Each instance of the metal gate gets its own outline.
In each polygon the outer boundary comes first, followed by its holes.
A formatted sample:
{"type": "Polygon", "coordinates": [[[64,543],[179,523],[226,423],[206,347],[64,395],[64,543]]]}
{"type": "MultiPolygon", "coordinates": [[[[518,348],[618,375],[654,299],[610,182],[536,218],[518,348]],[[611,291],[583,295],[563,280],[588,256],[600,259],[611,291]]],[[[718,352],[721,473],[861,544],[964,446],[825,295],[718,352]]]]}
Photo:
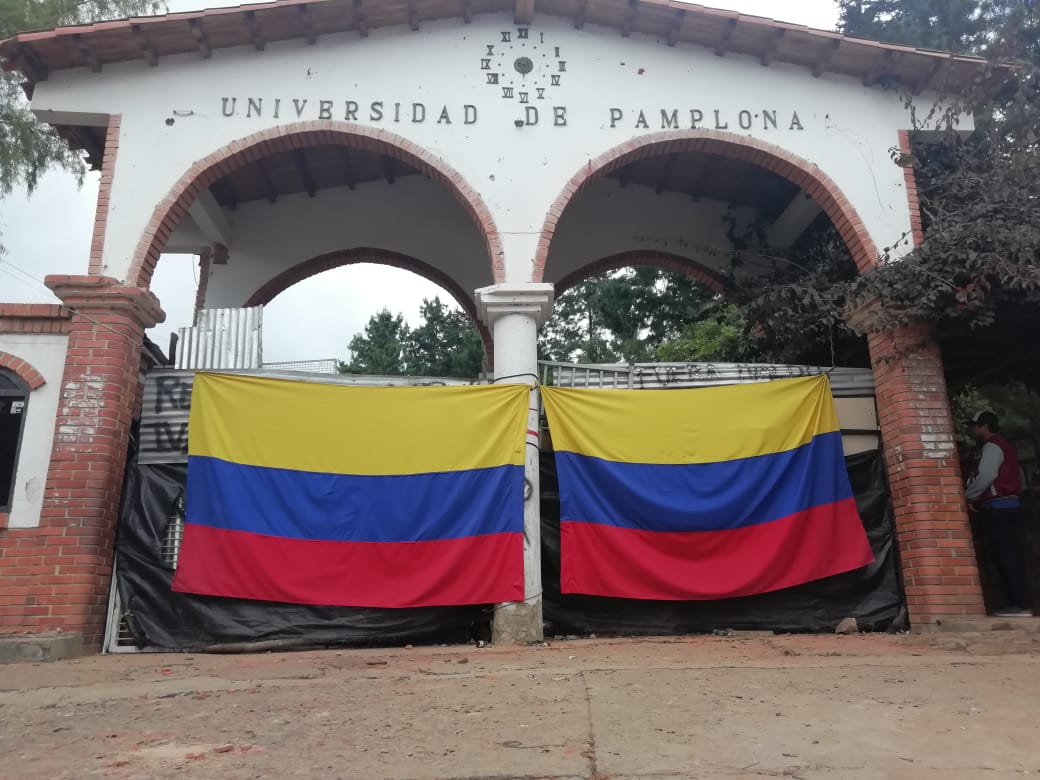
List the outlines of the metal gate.
{"type": "MultiPolygon", "coordinates": [[[[846,455],[878,448],[880,441],[872,372],[868,369],[756,364],[708,363],[651,363],[628,365],[576,364],[541,361],[538,369],[542,384],[576,388],[662,390],[750,383],[828,374],[835,401],[846,455]]],[[[154,370],[146,374],[137,459],[138,464],[185,463],[187,458],[188,415],[195,371],[188,369],[154,370]]],[[[484,384],[490,380],[392,376],[357,376],[326,372],[323,364],[318,372],[260,369],[227,371],[231,373],[353,386],[435,386],[484,384]]],[[[107,652],[136,652],[126,613],[119,602],[117,573],[114,568],[103,650],[107,652]]],[[[183,532],[183,499],[172,510],[161,545],[162,561],[175,569],[183,532]]],[[[543,444],[551,444],[551,437],[542,420],[543,444]]],[[[314,363],[309,361],[299,365],[314,369],[314,363]]]]}

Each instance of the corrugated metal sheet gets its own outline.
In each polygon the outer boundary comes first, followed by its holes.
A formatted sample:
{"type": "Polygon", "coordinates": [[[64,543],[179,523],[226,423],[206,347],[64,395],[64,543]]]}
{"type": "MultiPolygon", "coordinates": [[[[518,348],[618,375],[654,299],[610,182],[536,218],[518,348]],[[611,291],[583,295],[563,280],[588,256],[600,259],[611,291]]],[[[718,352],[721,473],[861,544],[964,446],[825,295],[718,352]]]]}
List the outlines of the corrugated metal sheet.
{"type": "Polygon", "coordinates": [[[148,371],[145,377],[138,452],[138,460],[141,464],[186,462],[188,417],[194,371],[167,370],[148,371]]]}
{"type": "MultiPolygon", "coordinates": [[[[188,416],[195,371],[168,369],[148,372],[145,377],[138,455],[138,461],[144,464],[185,462],[187,457],[188,416]]],[[[310,374],[288,371],[259,369],[226,371],[235,374],[354,386],[439,386],[476,384],[475,380],[443,378],[394,376],[369,376],[314,373],[310,374]]]]}
{"type": "Polygon", "coordinates": [[[579,364],[540,362],[540,372],[543,383],[566,387],[586,387],[606,389],[659,389],[700,387],[768,381],[779,379],[828,374],[834,397],[865,397],[874,395],[874,379],[870,368],[826,368],[810,366],[767,364],[705,363],[641,363],[630,366],[606,364],[579,364]]]}
{"type": "Polygon", "coordinates": [[[262,364],[262,307],[245,308],[203,309],[199,314],[198,324],[194,327],[178,329],[178,340],[175,367],[179,369],[259,369],[262,364]]]}

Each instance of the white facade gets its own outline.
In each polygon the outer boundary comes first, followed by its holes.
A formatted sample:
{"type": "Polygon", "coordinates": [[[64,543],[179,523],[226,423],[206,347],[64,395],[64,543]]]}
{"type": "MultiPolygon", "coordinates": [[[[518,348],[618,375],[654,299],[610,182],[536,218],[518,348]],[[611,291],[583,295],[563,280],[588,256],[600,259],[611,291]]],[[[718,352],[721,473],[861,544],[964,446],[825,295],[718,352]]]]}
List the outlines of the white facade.
{"type": "MultiPolygon", "coordinates": [[[[269,127],[326,118],[390,131],[448,162],[483,199],[503,240],[506,283],[531,282],[538,240],[547,214],[568,181],[595,157],[633,138],[667,129],[723,129],[767,143],[817,166],[849,199],[877,248],[895,245],[911,231],[903,169],[892,162],[889,152],[912,121],[898,94],[829,73],[813,79],[805,68],[778,62],[764,68],[755,58],[734,54],[719,58],[709,49],[682,43],[674,47],[637,33],[621,41],[616,30],[587,25],[580,31],[568,20],[537,14],[526,39],[520,40],[511,14],[425,22],[417,32],[406,27],[376,28],[364,39],[353,33],[321,36],[316,46],[299,39],[268,44],[263,52],[247,47],[214,50],[209,60],[190,54],[164,57],[155,69],[142,62],[110,64],[99,74],[85,68],[59,71],[37,85],[32,107],[50,122],[101,125],[111,113],[122,117],[103,256],[103,274],[125,279],[144,229],[157,205],[195,161],[269,127]],[[518,57],[529,57],[534,69],[523,79],[513,66],[518,57]]],[[[350,211],[334,210],[335,197],[323,192],[315,199],[301,199],[312,220],[333,209],[337,236],[326,229],[291,231],[282,223],[280,244],[257,251],[259,204],[230,215],[231,253],[257,259],[256,268],[236,269],[234,262],[213,277],[220,306],[231,303],[220,274],[252,284],[286,262],[342,243],[365,244],[349,235],[350,211]],[[295,246],[303,235],[308,247],[295,246]]],[[[448,244],[437,242],[418,257],[436,265],[451,263],[451,273],[470,290],[487,281],[486,262],[473,267],[469,249],[483,250],[478,234],[457,236],[464,258],[448,257],[448,244]]],[[[414,195],[401,181],[391,191],[396,206],[414,195]]],[[[365,226],[375,242],[382,227],[401,232],[387,222],[365,226]]],[[[278,210],[286,215],[296,207],[288,198],[278,210]]],[[[559,278],[563,269],[547,268],[545,279],[559,278]]],[[[377,200],[384,194],[373,185],[370,195],[377,200]]],[[[417,215],[394,214],[410,223],[417,215]]],[[[458,210],[454,202],[439,207],[458,210]]]]}
{"type": "Polygon", "coordinates": [[[55,421],[61,394],[61,384],[69,336],[53,334],[0,333],[0,351],[19,357],[29,363],[42,375],[45,383],[29,393],[17,465],[8,528],[33,528],[39,525],[44,492],[55,434],[55,421]]]}
{"type": "MultiPolygon", "coordinates": [[[[875,246],[900,255],[910,248],[911,220],[904,169],[890,155],[912,118],[899,93],[831,72],[814,79],[804,67],[733,53],[720,58],[709,48],[636,34],[620,39],[616,30],[538,13],[530,25],[518,25],[509,13],[427,21],[415,32],[406,25],[320,36],[315,46],[301,39],[267,43],[263,51],[246,46],[162,57],[157,68],[140,61],[109,63],[98,73],[87,67],[57,70],[35,85],[32,108],[54,124],[106,126],[111,115],[120,117],[114,169],[111,173],[100,273],[134,284],[130,271],[150,220],[196,161],[241,146],[265,130],[327,119],[347,133],[376,128],[435,158],[486,206],[504,256],[492,259],[480,228],[446,186],[420,174],[329,188],[245,202],[230,211],[205,191],[167,241],[166,252],[195,252],[218,243],[227,245],[229,259],[210,264],[205,307],[241,307],[266,284],[304,262],[343,251],[363,263],[363,248],[417,259],[438,283],[450,280],[469,305],[489,313],[476,290],[502,304],[502,291],[538,281],[555,283],[608,256],[645,251],[679,256],[721,272],[731,245],[726,219],[746,228],[756,219],[753,208],[596,177],[563,210],[549,248],[544,275],[535,265],[548,214],[559,205],[569,181],[618,146],[666,131],[717,131],[762,143],[829,179],[849,202],[875,246]],[[520,58],[530,59],[530,73],[520,74],[520,58]]],[[[47,376],[48,384],[33,393],[23,441],[12,527],[37,525],[51,445],[66,338],[36,341],[27,358],[47,376]]],[[[497,375],[535,373],[534,334],[551,307],[552,289],[537,284],[487,321],[495,335],[497,375]]],[[[807,225],[819,207],[801,195],[769,229],[771,243],[783,249],[807,225]]],[[[926,94],[917,96],[918,114],[936,98],[926,94]]],[[[964,116],[959,128],[971,129],[971,117],[964,116]]]]}
{"type": "MultiPolygon", "coordinates": [[[[68,577],[81,594],[108,588],[105,530],[115,527],[122,437],[134,418],[138,334],[163,316],[147,288],[160,253],[198,253],[209,260],[198,304],[234,308],[305,275],[300,264],[321,258],[314,271],[369,254],[419,269],[460,297],[493,337],[494,378],[536,382],[536,330],[550,313],[558,282],[578,279],[591,263],[648,252],[668,268],[726,270],[726,260],[794,246],[824,208],[862,269],[884,254],[899,258],[921,237],[913,170],[902,158],[915,120],[901,91],[913,92],[917,118],[931,115],[938,88],[958,95],[986,74],[984,61],[887,45],[668,0],[605,0],[567,5],[543,0],[495,0],[482,4],[413,0],[407,4],[319,0],[257,5],[20,34],[0,43],[0,58],[27,77],[34,111],[103,167],[93,247],[82,276],[47,281],[70,311],[69,337],[41,337],[23,349],[2,335],[0,349],[28,359],[47,379],[31,396],[11,526],[37,525],[45,478],[52,477],[46,501],[86,534],[61,536],[62,550],[96,564],[68,577]],[[106,317],[131,336],[114,349],[94,353],[106,317]],[[70,465],[98,475],[95,488],[62,487],[59,474],[70,465]],[[96,434],[102,409],[117,435],[102,444],[96,434]],[[52,440],[62,444],[48,476],[52,440]]],[[[938,348],[910,326],[870,341],[871,360],[879,368],[878,418],[887,453],[912,620],[926,624],[982,612],[972,550],[938,348]],[[954,578],[932,577],[937,543],[954,578]]],[[[495,609],[495,641],[532,641],[542,638],[537,447],[526,447],[525,599],[495,609]]],[[[94,603],[61,594],[0,575],[28,608],[0,622],[16,631],[72,627],[100,640],[94,603]],[[31,614],[37,606],[62,606],[44,618],[31,614]]],[[[868,399],[856,414],[873,431],[868,399]]],[[[538,421],[533,403],[528,429],[534,445],[538,421]]],[[[971,131],[971,116],[958,117],[958,130],[971,131]]]]}
{"type": "MultiPolygon", "coordinates": [[[[729,204],[704,199],[693,202],[688,195],[672,192],[657,193],[650,187],[634,184],[623,187],[616,181],[600,179],[590,184],[564,213],[554,236],[546,269],[546,279],[555,281],[575,272],[600,259],[620,253],[637,252],[662,252],[683,257],[720,272],[726,270],[723,261],[727,255],[712,250],[728,250],[731,244],[723,217],[730,209],[729,204]]],[[[750,208],[736,208],[733,214],[739,224],[747,227],[755,216],[750,208]]]]}
{"type": "Polygon", "coordinates": [[[456,279],[467,294],[494,281],[486,249],[477,229],[456,200],[446,195],[443,189],[423,176],[407,176],[390,185],[385,180],[360,184],[354,192],[345,187],[321,190],[314,199],[304,193],[281,197],[275,205],[263,200],[243,204],[230,215],[234,239],[228,264],[211,266],[206,305],[214,308],[242,306],[265,282],[298,264],[329,253],[363,247],[381,249],[413,257],[456,279]]]}
{"type": "MultiPolygon", "coordinates": [[[[395,252],[418,259],[456,281],[467,294],[494,281],[487,251],[474,224],[454,199],[446,197],[443,189],[424,177],[408,176],[391,185],[384,181],[363,183],[354,192],[344,187],[321,190],[315,199],[303,193],[280,197],[276,205],[263,200],[243,204],[229,216],[235,238],[229,263],[211,266],[206,308],[243,306],[266,282],[301,263],[333,252],[368,247],[395,252]]],[[[554,239],[546,277],[553,282],[600,259],[621,252],[653,251],[679,255],[721,272],[723,255],[709,249],[730,247],[723,218],[729,204],[704,199],[693,204],[688,196],[676,193],[655,194],[652,188],[633,184],[622,188],[616,181],[602,180],[592,183],[562,219],[554,239]]],[[[205,240],[190,226],[172,237],[170,242],[188,246],[205,245],[205,240]]],[[[737,219],[749,224],[753,216],[751,209],[736,209],[737,219]]]]}

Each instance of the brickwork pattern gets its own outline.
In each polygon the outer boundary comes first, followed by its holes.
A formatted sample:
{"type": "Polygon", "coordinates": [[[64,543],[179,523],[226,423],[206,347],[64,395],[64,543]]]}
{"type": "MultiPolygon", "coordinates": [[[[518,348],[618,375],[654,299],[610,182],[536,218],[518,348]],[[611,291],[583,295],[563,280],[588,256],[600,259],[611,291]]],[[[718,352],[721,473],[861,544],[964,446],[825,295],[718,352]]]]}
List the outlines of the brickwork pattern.
{"type": "Polygon", "coordinates": [[[103,256],[112,184],[114,176],[120,137],[121,115],[110,115],[107,127],[98,196],[91,242],[88,273],[93,274],[101,274],[103,267],[103,256]]]}
{"type": "Polygon", "coordinates": [[[157,301],[148,291],[123,286],[110,277],[47,277],[47,283],[75,312],[67,321],[69,342],[56,426],[54,447],[46,485],[39,528],[0,531],[0,633],[38,632],[59,629],[80,632],[89,646],[98,647],[102,636],[111,573],[116,517],[120,500],[133,408],[136,400],[144,329],[163,317],[157,301]]]}
{"type": "Polygon", "coordinates": [[[68,310],[57,304],[28,304],[0,303],[0,333],[68,334],[71,314],[68,310]]]}
{"type": "Polygon", "coordinates": [[[904,179],[910,217],[913,242],[914,246],[920,245],[924,239],[918,190],[915,174],[912,162],[912,148],[910,138],[910,133],[907,129],[898,131],[899,147],[901,153],[904,173],[904,179]]]}
{"type": "Polygon", "coordinates": [[[963,483],[940,352],[924,325],[868,335],[882,435],[896,521],[896,529],[906,594],[912,622],[923,626],[945,616],[985,614],[977,561],[963,495],[963,483]]]}
{"type": "Polygon", "coordinates": [[[8,352],[0,351],[0,368],[6,369],[12,372],[28,385],[31,391],[37,389],[45,384],[44,376],[27,361],[8,352]]]}

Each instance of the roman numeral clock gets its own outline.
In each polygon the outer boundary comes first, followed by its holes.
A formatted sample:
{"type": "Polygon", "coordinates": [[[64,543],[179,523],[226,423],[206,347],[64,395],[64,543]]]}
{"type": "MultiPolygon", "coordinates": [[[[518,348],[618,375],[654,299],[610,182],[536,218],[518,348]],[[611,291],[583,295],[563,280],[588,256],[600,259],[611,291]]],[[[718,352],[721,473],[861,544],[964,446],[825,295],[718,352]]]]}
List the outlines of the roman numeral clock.
{"type": "Polygon", "coordinates": [[[559,47],[546,42],[542,32],[532,34],[529,27],[519,27],[515,30],[500,31],[499,39],[493,43],[487,43],[480,61],[480,68],[485,77],[486,88],[496,90],[502,99],[514,101],[519,104],[537,106],[539,102],[548,100],[554,87],[559,87],[567,72],[567,63],[559,47]]]}

